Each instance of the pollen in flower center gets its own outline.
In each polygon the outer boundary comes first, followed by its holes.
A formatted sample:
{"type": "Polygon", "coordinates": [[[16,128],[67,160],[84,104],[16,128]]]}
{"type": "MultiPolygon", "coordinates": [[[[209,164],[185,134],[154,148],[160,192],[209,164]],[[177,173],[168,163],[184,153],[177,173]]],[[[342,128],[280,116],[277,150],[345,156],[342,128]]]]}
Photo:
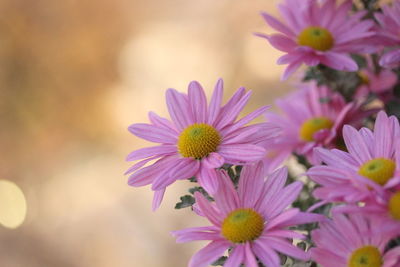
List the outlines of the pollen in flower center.
{"type": "Polygon", "coordinates": [[[264,220],[262,216],[258,213],[252,209],[237,209],[228,214],[228,215],[223,222],[222,227],[222,235],[228,240],[234,243],[243,243],[249,241],[255,240],[261,235],[264,228],[264,220]]]}
{"type": "Polygon", "coordinates": [[[301,139],[305,141],[313,141],[314,139],[314,134],[319,131],[324,129],[328,129],[332,128],[333,124],[332,120],[329,119],[325,117],[315,117],[307,120],[301,125],[299,133],[301,139]]]}
{"type": "Polygon", "coordinates": [[[396,166],[395,162],[389,159],[383,158],[375,158],[364,163],[360,168],[358,172],[361,175],[368,178],[373,181],[379,184],[380,185],[384,185],[389,179],[393,177],[396,167],[396,166]]]}
{"type": "Polygon", "coordinates": [[[348,261],[348,267],[381,267],[383,262],[382,259],[380,251],[376,247],[372,246],[365,246],[355,250],[351,255],[348,261]]]}
{"type": "Polygon", "coordinates": [[[219,132],[215,128],[210,125],[203,123],[196,123],[189,126],[183,130],[179,137],[178,142],[178,150],[180,154],[184,157],[192,157],[198,159],[205,157],[210,153],[216,151],[218,146],[221,142],[221,138],[219,132]]]}
{"type": "Polygon", "coordinates": [[[331,49],[332,48],[334,44],[334,40],[331,34],[327,29],[320,27],[314,26],[313,26],[305,28],[298,36],[297,39],[299,45],[306,46],[310,47],[316,50],[322,51],[326,51],[331,49]]]}
{"type": "Polygon", "coordinates": [[[389,201],[388,207],[389,211],[389,212],[393,219],[400,220],[400,191],[398,191],[398,192],[392,195],[389,201]]]}

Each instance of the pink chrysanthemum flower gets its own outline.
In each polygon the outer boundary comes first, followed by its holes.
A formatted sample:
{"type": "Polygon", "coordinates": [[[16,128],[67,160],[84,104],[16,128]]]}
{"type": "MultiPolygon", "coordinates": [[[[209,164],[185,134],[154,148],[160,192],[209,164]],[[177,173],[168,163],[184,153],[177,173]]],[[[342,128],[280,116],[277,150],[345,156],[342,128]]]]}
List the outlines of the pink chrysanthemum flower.
{"type": "Polygon", "coordinates": [[[395,230],[400,236],[400,188],[397,190],[386,190],[384,197],[374,198],[369,198],[365,200],[361,203],[336,206],[333,210],[334,213],[349,213],[353,214],[358,213],[365,214],[369,216],[373,216],[377,218],[381,222],[385,225],[384,229],[380,229],[383,231],[391,231],[395,230]]]}
{"type": "Polygon", "coordinates": [[[378,22],[381,26],[378,32],[379,42],[387,47],[391,46],[395,48],[385,53],[381,58],[379,62],[382,66],[390,68],[396,67],[400,65],[400,49],[397,47],[400,46],[400,1],[396,0],[390,8],[389,4],[382,7],[382,13],[375,13],[375,17],[378,22]]]}
{"type": "Polygon", "coordinates": [[[321,166],[314,166],[306,173],[311,179],[322,186],[318,188],[314,191],[314,195],[319,198],[330,201],[337,201],[354,202],[363,200],[373,195],[380,196],[384,194],[384,190],[396,187],[400,184],[400,142],[398,142],[400,131],[400,127],[397,118],[393,116],[389,117],[382,111],[378,113],[373,132],[367,128],[363,128],[358,131],[353,127],[346,125],[343,129],[343,136],[348,152],[335,149],[330,150],[317,148],[315,152],[316,156],[327,165],[321,166]]]}
{"type": "Polygon", "coordinates": [[[315,214],[301,212],[296,208],[285,209],[296,199],[302,188],[302,182],[295,182],[285,187],[287,176],[286,168],[279,169],[268,177],[265,182],[263,178],[263,165],[260,161],[256,166],[245,166],[242,170],[237,191],[225,171],[220,170],[220,190],[214,195],[215,203],[211,203],[201,194],[197,192],[195,196],[198,213],[204,215],[214,225],[205,227],[197,227],[171,232],[177,238],[177,242],[187,242],[197,240],[212,240],[209,244],[194,255],[189,263],[189,267],[198,267],[207,266],[219,258],[230,247],[232,250],[224,266],[239,267],[241,263],[248,267],[258,267],[256,258],[269,267],[279,267],[280,263],[278,252],[303,260],[308,260],[308,255],[302,250],[293,245],[288,239],[303,239],[303,235],[287,228],[294,225],[308,223],[323,220],[323,216],[315,214]]]}
{"type": "Polygon", "coordinates": [[[370,56],[367,56],[367,64],[366,68],[361,69],[358,73],[361,81],[361,85],[356,89],[356,93],[354,97],[357,99],[365,99],[370,92],[376,95],[383,101],[385,101],[391,98],[391,92],[394,86],[398,80],[397,75],[392,71],[388,69],[382,69],[377,73],[374,67],[374,65],[370,56]]]}
{"type": "MultiPolygon", "coordinates": [[[[280,155],[282,154],[289,155],[288,150],[307,157],[310,162],[315,162],[313,155],[313,148],[318,146],[329,147],[336,147],[341,140],[340,136],[341,130],[344,124],[355,123],[359,122],[367,113],[360,111],[360,104],[352,103],[346,103],[344,99],[340,94],[333,92],[325,86],[318,87],[315,83],[310,83],[283,99],[276,101],[276,105],[285,113],[283,117],[269,111],[266,115],[268,121],[282,128],[282,134],[277,138],[267,142],[266,148],[272,153],[271,149],[280,155]],[[272,142],[272,149],[270,145],[272,142]]],[[[268,158],[264,161],[269,162],[268,158]]]]}
{"type": "Polygon", "coordinates": [[[363,39],[375,34],[370,30],[374,24],[372,20],[360,20],[366,13],[361,11],[349,16],[349,13],[353,2],[349,0],[336,7],[336,0],[327,0],[320,4],[320,1],[312,0],[286,0],[284,4],[279,5],[280,12],[285,20],[286,24],[283,23],[266,13],[262,14],[268,25],[281,33],[271,35],[255,34],[259,36],[267,39],[271,45],[287,54],[278,59],[278,64],[289,64],[282,77],[284,79],[291,75],[303,63],[309,66],[314,66],[319,64],[323,64],[337,70],[350,71],[356,71],[358,67],[355,61],[350,57],[349,53],[358,53],[364,49],[365,51],[366,43],[362,44],[363,39]]]}
{"type": "Polygon", "coordinates": [[[153,210],[158,207],[162,199],[166,187],[177,180],[185,179],[195,176],[200,184],[210,193],[214,193],[218,187],[218,180],[215,173],[215,168],[219,168],[224,164],[244,165],[258,161],[265,156],[265,149],[257,144],[276,135],[278,129],[270,123],[262,123],[246,126],[245,125],[266,111],[266,106],[260,108],[237,121],[237,117],[250,98],[251,91],[246,93],[244,88],[240,88],[228,102],[227,104],[220,107],[223,93],[223,83],[220,79],[216,85],[209,106],[203,89],[199,83],[194,81],[189,84],[188,95],[180,93],[173,89],[166,90],[166,101],[172,122],[160,117],[153,113],[149,113],[150,124],[138,123],[130,126],[129,131],[139,137],[152,142],[159,143],[159,145],[133,151],[127,158],[128,161],[141,160],[130,168],[126,173],[132,173],[129,178],[129,186],[141,186],[152,184],[152,190],[156,191],[153,203],[153,210]],[[151,160],[158,160],[147,167],[142,167],[151,160]]]}
{"type": "Polygon", "coordinates": [[[312,239],[317,246],[310,249],[312,259],[324,267],[397,267],[400,263],[400,247],[385,251],[386,246],[390,240],[399,234],[395,231],[382,231],[382,225],[375,221],[373,217],[366,217],[359,214],[352,214],[347,217],[343,214],[333,214],[333,221],[328,221],[320,223],[320,229],[312,231],[312,239]]]}

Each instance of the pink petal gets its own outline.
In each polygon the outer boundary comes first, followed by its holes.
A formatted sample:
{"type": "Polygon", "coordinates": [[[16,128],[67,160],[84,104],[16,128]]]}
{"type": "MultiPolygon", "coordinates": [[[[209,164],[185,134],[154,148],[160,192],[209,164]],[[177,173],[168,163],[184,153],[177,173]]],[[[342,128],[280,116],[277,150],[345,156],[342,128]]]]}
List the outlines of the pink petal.
{"type": "Polygon", "coordinates": [[[286,255],[299,259],[306,261],[309,260],[309,255],[305,252],[299,248],[288,242],[280,238],[270,237],[262,237],[260,238],[265,239],[272,248],[286,255]]]}
{"type": "Polygon", "coordinates": [[[392,130],[389,126],[389,121],[387,115],[382,111],[380,112],[379,112],[375,123],[374,132],[375,145],[374,149],[375,155],[373,156],[378,157],[391,158],[391,153],[393,149],[393,141],[392,130]]]}
{"type": "Polygon", "coordinates": [[[224,170],[220,170],[216,172],[219,179],[219,189],[216,194],[213,195],[216,204],[224,217],[232,211],[238,208],[239,204],[239,200],[238,195],[230,178],[228,174],[224,170]]]}
{"type": "Polygon", "coordinates": [[[233,145],[220,145],[218,153],[225,158],[226,162],[231,164],[242,165],[247,163],[261,160],[266,154],[265,149],[259,146],[254,145],[250,144],[237,144],[233,145]]]}
{"type": "Polygon", "coordinates": [[[222,156],[215,152],[211,152],[207,157],[202,159],[202,162],[203,166],[209,169],[212,169],[221,167],[224,163],[225,159],[222,156]]]}
{"type": "Polygon", "coordinates": [[[300,61],[300,63],[303,56],[303,55],[299,53],[289,53],[284,55],[280,57],[279,57],[276,63],[279,65],[290,64],[290,63],[300,61]]]}
{"type": "Polygon", "coordinates": [[[303,61],[298,60],[291,63],[289,65],[285,70],[281,78],[281,80],[285,80],[291,75],[301,66],[302,62],[303,61]]]}
{"type": "Polygon", "coordinates": [[[224,114],[223,116],[216,126],[217,129],[221,129],[227,125],[232,123],[237,117],[247,103],[251,95],[251,91],[248,91],[240,100],[233,104],[224,108],[224,114]]]}
{"type": "Polygon", "coordinates": [[[195,121],[200,123],[204,123],[206,122],[207,112],[207,102],[205,94],[203,89],[200,84],[196,81],[192,81],[189,85],[188,92],[189,103],[191,108],[192,114],[195,121]]]}
{"type": "Polygon", "coordinates": [[[249,138],[254,135],[261,130],[261,126],[260,128],[256,127],[243,127],[233,132],[232,133],[230,128],[229,130],[230,134],[227,136],[225,136],[223,141],[220,145],[230,145],[238,143],[252,143],[248,141],[249,138]]]}
{"type": "Polygon", "coordinates": [[[289,28],[293,29],[295,34],[298,34],[301,30],[303,27],[300,16],[297,15],[299,14],[293,14],[292,10],[293,11],[298,11],[294,9],[291,9],[289,5],[279,4],[278,3],[278,8],[284,19],[287,23],[289,27],[289,28]]]}
{"type": "Polygon", "coordinates": [[[165,128],[165,129],[170,131],[176,135],[178,135],[179,134],[176,129],[174,125],[168,120],[159,116],[155,113],[153,112],[149,112],[148,115],[149,119],[151,122],[153,124],[159,127],[165,128]]]}
{"type": "Polygon", "coordinates": [[[168,89],[166,92],[166,97],[168,110],[171,117],[171,118],[177,127],[179,131],[181,131],[189,125],[190,125],[194,122],[193,121],[189,113],[189,106],[188,101],[184,98],[182,94],[178,93],[175,89],[168,89]]]}
{"type": "Polygon", "coordinates": [[[324,166],[316,166],[309,169],[306,174],[315,182],[322,185],[331,185],[336,186],[340,185],[345,184],[347,185],[350,179],[349,174],[348,172],[342,170],[337,168],[338,167],[324,166]]]}
{"type": "Polygon", "coordinates": [[[310,253],[313,260],[325,267],[329,267],[346,266],[347,264],[346,258],[337,255],[329,252],[323,249],[317,248],[311,248],[310,253]]]}
{"type": "Polygon", "coordinates": [[[280,267],[280,259],[277,253],[269,246],[267,242],[262,241],[261,239],[258,239],[254,241],[253,246],[253,250],[256,255],[264,264],[265,265],[269,267],[280,267]]]}
{"type": "Polygon", "coordinates": [[[326,219],[323,215],[312,213],[300,212],[292,216],[289,217],[291,218],[286,218],[286,220],[279,223],[279,227],[283,228],[297,225],[301,224],[305,224],[315,222],[322,222],[326,220],[326,219]]]}
{"type": "Polygon", "coordinates": [[[242,207],[254,207],[256,203],[260,198],[260,195],[262,191],[264,183],[263,175],[264,173],[264,167],[262,162],[258,162],[255,166],[253,165],[244,166],[241,172],[238,188],[238,192],[241,202],[242,207]]]}
{"type": "Polygon", "coordinates": [[[191,259],[189,263],[189,267],[206,267],[208,266],[219,258],[224,252],[224,251],[228,249],[230,245],[230,243],[224,240],[217,240],[211,242],[205,247],[198,251],[191,259]]]}
{"type": "Polygon", "coordinates": [[[225,261],[224,267],[238,267],[242,263],[244,259],[245,247],[244,245],[239,244],[234,247],[226,262],[225,261]]]}
{"type": "Polygon", "coordinates": [[[306,238],[304,235],[294,231],[290,230],[268,230],[264,235],[264,236],[269,237],[287,238],[290,239],[301,239],[301,240],[306,238]]]}
{"type": "Polygon", "coordinates": [[[317,143],[320,142],[324,142],[324,140],[326,140],[331,135],[333,131],[328,129],[322,129],[318,131],[313,134],[313,138],[317,143]]]}
{"type": "Polygon", "coordinates": [[[282,33],[291,37],[295,37],[295,35],[292,30],[278,20],[268,14],[269,13],[262,12],[261,14],[262,16],[269,26],[270,26],[274,29],[282,33]]]}
{"type": "Polygon", "coordinates": [[[320,60],[322,64],[323,64],[334,69],[344,71],[350,71],[350,72],[359,70],[358,69],[358,65],[356,63],[350,56],[333,52],[328,52],[324,54],[324,55],[320,60]]]}
{"type": "Polygon", "coordinates": [[[136,171],[137,170],[142,167],[148,162],[155,159],[160,158],[157,156],[153,157],[151,157],[144,160],[138,162],[129,168],[124,174],[125,175],[129,174],[136,171]]]}
{"type": "Polygon", "coordinates": [[[154,194],[152,204],[152,211],[156,211],[160,205],[163,199],[164,194],[165,192],[165,188],[154,192],[154,194]]]}
{"type": "Polygon", "coordinates": [[[257,144],[274,138],[280,136],[282,132],[282,128],[277,125],[273,123],[266,122],[264,123],[260,123],[254,124],[247,126],[242,127],[234,131],[232,131],[231,127],[227,127],[225,132],[225,130],[220,132],[222,136],[224,136],[223,142],[220,144],[229,144],[250,143],[257,144]]]}
{"type": "Polygon", "coordinates": [[[363,242],[361,237],[357,234],[357,230],[354,226],[345,216],[341,215],[335,215],[335,222],[336,228],[341,235],[345,238],[344,242],[352,247],[356,247],[361,246],[363,242]]]}
{"type": "Polygon", "coordinates": [[[400,49],[398,49],[386,53],[382,56],[379,62],[380,65],[387,68],[394,68],[399,66],[400,64],[400,49]]]}
{"type": "Polygon", "coordinates": [[[258,264],[250,246],[250,242],[246,242],[245,245],[245,266],[250,267],[258,267],[258,264]]]}
{"type": "Polygon", "coordinates": [[[256,110],[245,116],[234,124],[230,129],[230,133],[231,132],[238,129],[243,126],[265,113],[269,106],[264,106],[256,110]]]}
{"type": "Polygon", "coordinates": [[[201,211],[207,218],[210,222],[219,227],[221,224],[223,218],[220,214],[211,204],[201,193],[195,191],[195,195],[196,203],[201,211]]]}
{"type": "Polygon", "coordinates": [[[207,123],[211,125],[214,125],[214,123],[220,111],[220,107],[223,93],[223,80],[221,79],[220,78],[217,82],[217,83],[213,92],[213,94],[210,101],[209,108],[208,121],[207,123]]]}
{"type": "Polygon", "coordinates": [[[166,157],[159,160],[155,163],[149,166],[143,168],[137,171],[130,176],[128,181],[128,185],[137,187],[147,185],[153,182],[159,176],[163,173],[162,169],[166,167],[167,165],[171,164],[175,161],[177,161],[176,157],[172,156],[168,156],[170,157],[166,157]]]}
{"type": "MultiPolygon", "coordinates": [[[[370,155],[368,147],[364,140],[357,130],[352,127],[346,124],[343,128],[343,135],[346,146],[350,154],[354,155],[353,156],[357,161],[360,165],[369,160],[372,159],[371,155],[370,155]]],[[[370,145],[372,144],[367,144],[370,145]]]]}
{"type": "Polygon", "coordinates": [[[285,36],[286,35],[278,34],[267,35],[263,34],[257,33],[255,35],[259,37],[265,38],[273,47],[281,51],[289,53],[293,51],[297,46],[297,44],[291,39],[285,36]]]}
{"type": "Polygon", "coordinates": [[[136,150],[132,152],[127,156],[126,160],[128,161],[132,161],[150,157],[153,156],[162,156],[174,153],[178,152],[177,151],[177,149],[175,145],[160,145],[162,146],[149,147],[136,150]]]}
{"type": "Polygon", "coordinates": [[[383,267],[394,267],[399,266],[400,262],[400,247],[395,247],[386,252],[383,257],[383,263],[384,261],[383,267]]]}
{"type": "Polygon", "coordinates": [[[235,104],[243,98],[246,92],[244,87],[240,87],[235,93],[229,100],[220,110],[218,113],[218,115],[213,124],[214,126],[218,126],[218,125],[223,118],[226,117],[227,112],[229,112],[235,104]]]}
{"type": "Polygon", "coordinates": [[[171,144],[175,144],[177,140],[177,135],[173,134],[175,133],[170,132],[163,128],[154,125],[141,123],[137,123],[132,125],[128,128],[130,132],[138,137],[139,137],[152,142],[171,144]]]}
{"type": "Polygon", "coordinates": [[[301,191],[303,187],[303,183],[299,181],[296,182],[294,182],[287,186],[280,192],[278,196],[273,203],[272,202],[269,208],[268,206],[269,212],[268,216],[273,217],[282,212],[282,210],[289,206],[295,200],[296,200],[301,191]]]}
{"type": "Polygon", "coordinates": [[[171,234],[177,238],[176,241],[178,243],[184,243],[193,241],[206,240],[216,240],[221,239],[220,234],[220,229],[214,226],[209,226],[205,227],[199,227],[189,228],[181,230],[176,231],[172,231],[171,234]]]}
{"type": "Polygon", "coordinates": [[[193,177],[198,171],[200,166],[200,162],[191,158],[184,158],[178,160],[173,166],[169,172],[165,172],[165,170],[160,170],[165,174],[158,177],[155,180],[152,185],[152,190],[156,190],[155,191],[163,189],[177,180],[183,179],[187,179],[193,177]]]}
{"type": "Polygon", "coordinates": [[[328,165],[341,167],[348,170],[353,170],[356,168],[352,164],[346,161],[341,157],[340,157],[331,151],[321,148],[315,148],[313,153],[325,163],[328,165]]]}
{"type": "Polygon", "coordinates": [[[270,219],[269,220],[266,226],[266,230],[271,229],[275,228],[273,227],[278,227],[282,228],[281,225],[298,214],[299,214],[299,210],[297,208],[293,208],[283,212],[274,218],[270,218],[267,215],[267,220],[270,219]]]}
{"type": "Polygon", "coordinates": [[[333,15],[336,13],[332,12],[333,9],[334,11],[335,5],[335,1],[331,0],[328,0],[321,6],[320,21],[322,27],[327,28],[328,23],[331,21],[333,15]]]}
{"type": "Polygon", "coordinates": [[[263,191],[261,195],[264,195],[264,199],[261,202],[260,208],[261,207],[268,207],[271,200],[280,192],[284,185],[286,181],[288,172],[286,167],[281,167],[283,168],[278,169],[268,176],[268,178],[264,186],[263,191]]]}
{"type": "Polygon", "coordinates": [[[197,177],[196,176],[198,182],[209,194],[214,195],[218,190],[219,186],[218,177],[215,169],[208,169],[203,166],[200,168],[200,172],[197,177]]]}

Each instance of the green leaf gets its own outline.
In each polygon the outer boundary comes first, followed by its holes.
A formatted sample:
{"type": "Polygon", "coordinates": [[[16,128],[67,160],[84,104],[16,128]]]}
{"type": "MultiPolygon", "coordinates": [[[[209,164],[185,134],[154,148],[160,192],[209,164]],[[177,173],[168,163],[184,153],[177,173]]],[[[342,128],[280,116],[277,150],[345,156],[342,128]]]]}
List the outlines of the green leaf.
{"type": "Polygon", "coordinates": [[[196,183],[197,181],[196,177],[194,176],[188,179],[191,183],[192,182],[196,183]]]}
{"type": "Polygon", "coordinates": [[[175,208],[176,209],[180,209],[188,207],[191,207],[195,202],[195,198],[190,195],[185,195],[181,197],[180,198],[181,202],[176,203],[175,208]]]}
{"type": "Polygon", "coordinates": [[[218,260],[211,264],[213,266],[223,266],[225,263],[228,257],[226,256],[221,256],[218,260]]]}
{"type": "Polygon", "coordinates": [[[388,102],[387,101],[385,108],[388,114],[389,115],[393,115],[397,117],[398,118],[400,118],[400,100],[392,100],[388,102]]]}

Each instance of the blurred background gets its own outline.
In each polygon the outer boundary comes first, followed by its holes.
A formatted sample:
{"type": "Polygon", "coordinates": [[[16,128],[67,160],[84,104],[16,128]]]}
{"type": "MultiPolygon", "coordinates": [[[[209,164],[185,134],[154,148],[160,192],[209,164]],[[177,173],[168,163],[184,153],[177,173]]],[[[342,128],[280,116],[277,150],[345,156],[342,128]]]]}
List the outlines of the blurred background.
{"type": "Polygon", "coordinates": [[[130,0],[0,0],[0,249],[1,267],[136,267],[185,266],[192,254],[207,242],[176,244],[169,231],[189,227],[207,225],[207,221],[197,217],[188,210],[173,210],[174,205],[190,186],[185,180],[170,187],[160,209],[154,214],[151,210],[152,191],[148,188],[129,188],[124,172],[132,164],[125,162],[126,155],[133,150],[150,145],[127,132],[128,125],[137,122],[148,122],[147,113],[151,110],[167,117],[164,95],[165,89],[171,87],[185,92],[189,82],[195,79],[201,82],[209,96],[217,78],[222,77],[225,81],[225,101],[238,87],[243,86],[254,91],[246,112],[265,104],[273,104],[274,99],[289,91],[289,84],[278,81],[284,67],[274,64],[280,54],[263,40],[252,35],[253,32],[274,32],[261,20],[260,10],[276,13],[277,0],[234,1],[230,0],[150,0],[146,1],[130,0]]]}

